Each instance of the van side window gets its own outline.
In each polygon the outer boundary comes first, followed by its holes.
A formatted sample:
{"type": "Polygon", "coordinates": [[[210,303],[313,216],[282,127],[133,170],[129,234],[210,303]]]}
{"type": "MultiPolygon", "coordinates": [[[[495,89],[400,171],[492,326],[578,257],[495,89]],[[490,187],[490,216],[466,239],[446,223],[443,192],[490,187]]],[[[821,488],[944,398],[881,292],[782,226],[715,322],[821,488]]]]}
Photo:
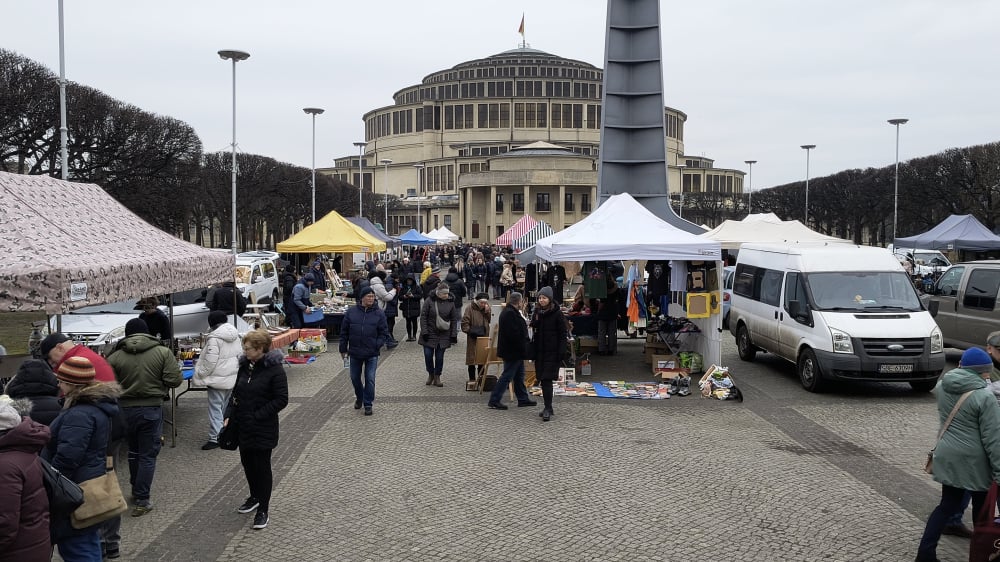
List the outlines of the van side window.
{"type": "Polygon", "coordinates": [[[739,264],[734,275],[733,286],[733,292],[738,295],[757,300],[754,290],[754,283],[758,268],[749,265],[739,264]]]}
{"type": "Polygon", "coordinates": [[[952,267],[937,281],[935,294],[943,296],[957,296],[959,286],[964,273],[964,267],[952,267]]]}
{"type": "Polygon", "coordinates": [[[964,307],[984,310],[994,310],[1000,286],[1000,270],[986,269],[974,269],[970,274],[963,301],[964,307]]]}
{"type": "Polygon", "coordinates": [[[782,279],[782,274],[780,271],[765,269],[761,278],[760,301],[770,305],[776,306],[780,303],[782,279]]]}
{"type": "Polygon", "coordinates": [[[266,262],[261,265],[264,277],[269,279],[275,277],[276,273],[275,268],[272,262],[266,262]]]}
{"type": "Polygon", "coordinates": [[[807,304],[807,297],[804,282],[802,276],[798,273],[794,272],[786,273],[785,280],[785,299],[783,307],[785,311],[789,311],[789,303],[793,301],[800,301],[803,305],[807,304]]]}

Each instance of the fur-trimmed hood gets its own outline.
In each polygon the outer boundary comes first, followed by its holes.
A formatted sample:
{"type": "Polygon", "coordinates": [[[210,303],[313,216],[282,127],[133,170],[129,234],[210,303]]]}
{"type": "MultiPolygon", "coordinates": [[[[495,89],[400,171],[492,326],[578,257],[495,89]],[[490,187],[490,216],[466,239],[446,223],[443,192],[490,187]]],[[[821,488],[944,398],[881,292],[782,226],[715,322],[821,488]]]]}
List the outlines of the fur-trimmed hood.
{"type": "Polygon", "coordinates": [[[115,410],[108,413],[112,416],[117,409],[117,402],[122,390],[118,383],[95,383],[83,387],[66,396],[64,404],[64,410],[79,404],[90,404],[98,407],[106,411],[105,405],[111,405],[115,410]]]}

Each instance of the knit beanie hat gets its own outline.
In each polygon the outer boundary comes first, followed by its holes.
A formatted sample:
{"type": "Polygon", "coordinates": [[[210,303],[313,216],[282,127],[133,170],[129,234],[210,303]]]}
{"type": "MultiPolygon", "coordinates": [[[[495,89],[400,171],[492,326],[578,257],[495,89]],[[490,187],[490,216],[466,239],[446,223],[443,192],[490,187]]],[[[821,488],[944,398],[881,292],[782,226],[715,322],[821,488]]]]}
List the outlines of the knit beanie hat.
{"type": "Polygon", "coordinates": [[[969,369],[979,373],[987,373],[992,369],[993,365],[990,356],[983,350],[979,348],[970,348],[963,353],[960,362],[960,367],[969,369]]]}
{"type": "Polygon", "coordinates": [[[369,294],[374,294],[374,290],[368,285],[364,285],[360,290],[359,295],[359,299],[369,294]]]}
{"type": "Polygon", "coordinates": [[[136,334],[149,334],[149,328],[145,321],[140,318],[136,318],[128,321],[125,326],[125,336],[127,337],[136,334]]]}
{"type": "Polygon", "coordinates": [[[93,382],[96,375],[96,372],[90,360],[84,357],[78,356],[74,356],[68,358],[61,363],[56,373],[57,379],[70,384],[83,385],[93,382]]]}
{"type": "Polygon", "coordinates": [[[6,431],[12,429],[21,423],[22,419],[21,415],[16,409],[10,397],[6,395],[0,395],[0,431],[6,431]]]}
{"type": "Polygon", "coordinates": [[[220,325],[224,324],[228,322],[228,317],[225,312],[217,310],[215,311],[211,311],[208,316],[208,321],[209,327],[213,329],[220,325]]]}
{"type": "Polygon", "coordinates": [[[550,286],[546,286],[541,288],[538,292],[538,296],[543,296],[547,297],[550,301],[553,300],[554,296],[553,290],[550,286]]]}

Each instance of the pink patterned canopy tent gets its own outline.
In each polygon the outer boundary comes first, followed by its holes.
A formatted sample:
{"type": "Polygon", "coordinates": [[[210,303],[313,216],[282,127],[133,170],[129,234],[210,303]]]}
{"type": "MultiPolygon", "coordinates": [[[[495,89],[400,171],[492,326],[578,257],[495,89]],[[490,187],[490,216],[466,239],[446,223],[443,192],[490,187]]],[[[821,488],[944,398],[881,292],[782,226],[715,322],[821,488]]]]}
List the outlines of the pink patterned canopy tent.
{"type": "Polygon", "coordinates": [[[0,173],[0,312],[20,312],[43,311],[50,314],[64,313],[81,307],[169,293],[208,285],[232,278],[234,269],[232,254],[206,249],[179,239],[145,222],[114,199],[97,185],[67,182],[46,176],[0,173]]]}
{"type": "Polygon", "coordinates": [[[524,215],[506,230],[496,239],[495,244],[501,246],[510,246],[512,242],[533,228],[539,222],[529,215],[524,215]]]}

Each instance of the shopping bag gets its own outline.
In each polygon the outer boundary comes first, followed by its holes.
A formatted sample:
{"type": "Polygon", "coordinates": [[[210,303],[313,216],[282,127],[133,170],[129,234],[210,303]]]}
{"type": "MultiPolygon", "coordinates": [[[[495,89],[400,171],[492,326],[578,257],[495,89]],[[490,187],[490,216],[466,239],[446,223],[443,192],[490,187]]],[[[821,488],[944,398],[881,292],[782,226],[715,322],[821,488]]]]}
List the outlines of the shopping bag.
{"type": "Polygon", "coordinates": [[[1000,524],[995,523],[998,486],[994,481],[987,495],[986,501],[980,513],[975,514],[973,535],[970,543],[969,562],[992,562],[1000,559],[1000,524]]]}
{"type": "Polygon", "coordinates": [[[324,320],[324,313],[323,309],[317,307],[313,307],[311,312],[303,312],[303,319],[304,323],[313,323],[320,322],[324,320]]]}
{"type": "Polygon", "coordinates": [[[127,510],[127,506],[120,488],[116,474],[113,468],[113,459],[109,455],[106,460],[106,472],[99,477],[82,482],[80,486],[83,491],[84,501],[71,515],[71,525],[76,529],[82,529],[87,528],[119,515],[127,510]]]}

